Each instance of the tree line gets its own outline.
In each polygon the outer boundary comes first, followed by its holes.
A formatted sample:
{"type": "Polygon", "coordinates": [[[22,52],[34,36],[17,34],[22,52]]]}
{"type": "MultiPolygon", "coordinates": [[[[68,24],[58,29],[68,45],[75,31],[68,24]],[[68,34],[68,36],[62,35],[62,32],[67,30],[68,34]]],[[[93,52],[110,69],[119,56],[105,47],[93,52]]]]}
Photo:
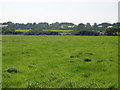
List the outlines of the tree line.
{"type": "Polygon", "coordinates": [[[89,23],[83,24],[85,23],[81,23],[77,25],[76,25],[73,23],[64,22],[60,23],[58,22],[50,24],[46,22],[36,23],[31,23],[23,24],[25,23],[20,24],[22,23],[4,22],[6,23],[2,23],[2,25],[8,25],[8,26],[3,28],[2,30],[2,34],[18,34],[33,35],[60,35],[60,33],[51,31],[48,31],[46,32],[42,30],[72,30],[74,31],[70,33],[73,35],[119,35],[120,29],[120,23],[112,23],[114,24],[108,23],[102,23],[100,24],[94,23],[94,25],[92,25],[89,23]],[[26,33],[20,32],[15,32],[16,29],[27,29],[31,30],[27,32],[26,33]]]}
{"type": "Polygon", "coordinates": [[[57,22],[50,24],[46,22],[34,23],[36,22],[32,23],[26,23],[28,24],[20,23],[15,23],[8,21],[10,22],[5,22],[1,24],[4,25],[8,25],[8,27],[15,29],[30,29],[41,28],[45,30],[77,30],[81,29],[92,30],[100,30],[100,31],[105,29],[106,28],[114,26],[114,27],[119,26],[120,26],[120,23],[112,23],[114,24],[108,23],[102,23],[100,24],[94,23],[94,25],[92,25],[89,23],[83,24],[85,23],[81,23],[77,25],[73,23],[63,22],[61,23],[57,22]]]}

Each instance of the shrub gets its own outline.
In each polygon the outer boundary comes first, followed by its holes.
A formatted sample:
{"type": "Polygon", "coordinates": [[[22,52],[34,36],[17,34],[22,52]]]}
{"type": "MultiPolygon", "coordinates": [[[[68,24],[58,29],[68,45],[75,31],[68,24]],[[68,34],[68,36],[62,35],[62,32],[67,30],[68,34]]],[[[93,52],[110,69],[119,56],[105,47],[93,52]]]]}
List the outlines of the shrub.
{"type": "Polygon", "coordinates": [[[17,35],[23,35],[25,33],[21,32],[15,32],[12,34],[17,35]]]}
{"type": "Polygon", "coordinates": [[[30,32],[26,32],[25,35],[60,35],[59,32],[49,31],[38,31],[40,32],[32,31],[28,31],[30,32]]]}
{"type": "Polygon", "coordinates": [[[95,35],[95,36],[99,35],[99,32],[97,31],[83,30],[77,31],[78,30],[72,32],[73,35],[95,35]]]}
{"type": "Polygon", "coordinates": [[[84,59],[85,62],[88,62],[93,61],[91,59],[87,58],[84,59]]]}
{"type": "Polygon", "coordinates": [[[13,67],[12,68],[8,68],[7,71],[9,73],[18,73],[20,71],[13,67]]]}
{"type": "Polygon", "coordinates": [[[14,34],[15,30],[15,29],[9,27],[5,27],[3,28],[2,29],[2,34],[14,34]]]}
{"type": "Polygon", "coordinates": [[[105,31],[105,35],[120,35],[119,32],[120,34],[120,27],[114,27],[110,28],[107,28],[105,31]]]}

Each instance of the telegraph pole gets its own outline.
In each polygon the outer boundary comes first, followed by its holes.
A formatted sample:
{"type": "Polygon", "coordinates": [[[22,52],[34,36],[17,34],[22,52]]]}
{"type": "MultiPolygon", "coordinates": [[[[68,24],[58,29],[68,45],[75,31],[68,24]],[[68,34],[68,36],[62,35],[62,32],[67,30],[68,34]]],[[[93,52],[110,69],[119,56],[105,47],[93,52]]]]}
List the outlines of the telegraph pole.
{"type": "Polygon", "coordinates": [[[118,22],[120,22],[120,0],[118,3],[118,22]]]}

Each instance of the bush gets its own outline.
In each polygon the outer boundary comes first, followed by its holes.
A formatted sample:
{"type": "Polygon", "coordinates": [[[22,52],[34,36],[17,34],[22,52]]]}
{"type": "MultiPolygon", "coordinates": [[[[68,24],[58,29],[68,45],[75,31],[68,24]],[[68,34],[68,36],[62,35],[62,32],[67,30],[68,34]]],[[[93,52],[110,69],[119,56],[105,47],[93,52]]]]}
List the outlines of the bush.
{"type": "Polygon", "coordinates": [[[25,33],[21,32],[15,32],[12,34],[17,35],[23,35],[25,33]]]}
{"type": "Polygon", "coordinates": [[[77,31],[78,30],[72,32],[73,35],[93,35],[98,36],[99,34],[99,32],[97,31],[83,30],[77,31]]]}
{"type": "Polygon", "coordinates": [[[84,61],[87,62],[91,62],[92,60],[88,58],[85,58],[84,61]]]}
{"type": "Polygon", "coordinates": [[[15,29],[9,27],[5,27],[3,28],[2,29],[2,34],[14,34],[15,30],[15,29]]]}
{"type": "Polygon", "coordinates": [[[13,68],[8,68],[7,71],[9,73],[18,73],[20,71],[18,70],[17,69],[12,67],[13,68]]]}
{"type": "Polygon", "coordinates": [[[52,31],[46,31],[48,32],[44,32],[44,34],[49,35],[60,35],[59,32],[53,32],[55,31],[50,32],[52,31]]]}
{"type": "Polygon", "coordinates": [[[105,35],[114,35],[112,36],[116,35],[120,35],[119,32],[120,34],[120,27],[113,27],[111,28],[107,28],[105,31],[105,35]]]}
{"type": "Polygon", "coordinates": [[[51,31],[53,32],[49,31],[41,31],[37,32],[33,31],[29,31],[24,34],[26,35],[60,35],[59,32],[57,32],[51,31]]]}

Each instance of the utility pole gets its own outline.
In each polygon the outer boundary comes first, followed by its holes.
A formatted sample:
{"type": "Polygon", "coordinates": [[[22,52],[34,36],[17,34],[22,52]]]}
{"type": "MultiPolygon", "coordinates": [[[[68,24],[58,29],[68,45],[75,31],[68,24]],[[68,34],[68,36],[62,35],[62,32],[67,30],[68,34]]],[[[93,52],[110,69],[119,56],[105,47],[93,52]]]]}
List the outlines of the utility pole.
{"type": "Polygon", "coordinates": [[[118,3],[118,22],[120,22],[120,0],[118,3]]]}

